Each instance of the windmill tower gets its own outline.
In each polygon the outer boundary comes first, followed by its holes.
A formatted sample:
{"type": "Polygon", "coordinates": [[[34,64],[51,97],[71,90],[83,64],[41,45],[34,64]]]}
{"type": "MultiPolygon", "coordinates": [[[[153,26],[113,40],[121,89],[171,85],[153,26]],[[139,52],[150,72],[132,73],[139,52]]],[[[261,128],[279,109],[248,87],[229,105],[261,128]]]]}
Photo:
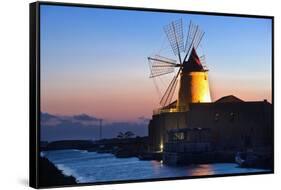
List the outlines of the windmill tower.
{"type": "Polygon", "coordinates": [[[151,73],[150,77],[152,78],[157,77],[168,74],[174,72],[177,67],[178,69],[168,86],[163,95],[160,101],[160,105],[164,108],[170,105],[176,89],[178,83],[180,84],[178,90],[178,94],[176,108],[177,111],[185,111],[189,109],[189,103],[211,102],[209,87],[208,76],[208,71],[205,66],[202,65],[205,63],[205,57],[203,56],[199,57],[196,51],[205,33],[199,29],[199,26],[194,24],[190,22],[185,44],[184,40],[182,19],[174,21],[163,28],[165,32],[174,54],[177,58],[177,60],[171,59],[163,56],[157,55],[148,58],[151,73]]]}

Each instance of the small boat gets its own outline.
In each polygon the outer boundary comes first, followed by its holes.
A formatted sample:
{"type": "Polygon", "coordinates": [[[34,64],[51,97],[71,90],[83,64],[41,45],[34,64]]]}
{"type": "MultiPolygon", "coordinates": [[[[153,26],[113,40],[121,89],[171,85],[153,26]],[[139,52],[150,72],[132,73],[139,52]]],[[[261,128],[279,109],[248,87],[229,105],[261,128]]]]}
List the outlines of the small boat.
{"type": "Polygon", "coordinates": [[[235,160],[237,164],[239,164],[240,167],[255,167],[259,165],[261,161],[261,158],[254,153],[252,152],[237,152],[235,156],[235,160]]]}

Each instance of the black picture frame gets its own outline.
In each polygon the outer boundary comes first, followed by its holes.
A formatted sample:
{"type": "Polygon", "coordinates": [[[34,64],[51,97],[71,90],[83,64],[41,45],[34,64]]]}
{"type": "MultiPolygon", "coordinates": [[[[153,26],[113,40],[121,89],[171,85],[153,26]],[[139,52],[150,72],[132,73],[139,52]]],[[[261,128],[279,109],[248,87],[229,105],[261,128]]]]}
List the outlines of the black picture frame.
{"type": "MultiPolygon", "coordinates": [[[[204,15],[226,16],[252,18],[263,18],[270,19],[272,23],[272,53],[271,68],[272,110],[273,132],[272,136],[274,136],[274,16],[255,15],[225,13],[182,10],[159,9],[153,8],[131,7],[120,6],[98,5],[86,4],[66,3],[54,2],[40,1],[29,4],[29,40],[29,53],[30,51],[29,57],[30,63],[29,67],[30,71],[29,80],[29,147],[29,185],[34,188],[39,188],[46,187],[39,184],[39,174],[40,170],[39,166],[40,148],[40,5],[70,6],[75,7],[100,8],[105,9],[127,10],[170,13],[184,13],[204,15]]],[[[263,172],[239,174],[227,174],[207,176],[193,176],[165,178],[132,180],[86,183],[74,185],[62,185],[63,187],[74,186],[96,185],[103,184],[116,184],[125,183],[144,182],[159,181],[200,178],[219,177],[248,175],[265,174],[269,174],[274,173],[274,159],[273,160],[273,170],[268,172],[263,172]]],[[[274,145],[274,137],[272,140],[273,147],[274,145]]],[[[47,186],[50,187],[58,187],[56,186],[47,186]]],[[[274,150],[272,158],[274,158],[274,150]]]]}

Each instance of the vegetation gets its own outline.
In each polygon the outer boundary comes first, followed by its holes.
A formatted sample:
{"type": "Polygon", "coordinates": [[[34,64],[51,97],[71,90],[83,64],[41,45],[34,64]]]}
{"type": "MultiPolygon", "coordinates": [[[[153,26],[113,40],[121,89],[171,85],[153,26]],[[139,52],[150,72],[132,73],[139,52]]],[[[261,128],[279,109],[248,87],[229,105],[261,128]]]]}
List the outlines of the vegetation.
{"type": "Polygon", "coordinates": [[[118,139],[124,139],[131,138],[135,137],[135,134],[133,132],[129,131],[128,131],[124,133],[123,132],[119,132],[117,136],[118,139]]]}

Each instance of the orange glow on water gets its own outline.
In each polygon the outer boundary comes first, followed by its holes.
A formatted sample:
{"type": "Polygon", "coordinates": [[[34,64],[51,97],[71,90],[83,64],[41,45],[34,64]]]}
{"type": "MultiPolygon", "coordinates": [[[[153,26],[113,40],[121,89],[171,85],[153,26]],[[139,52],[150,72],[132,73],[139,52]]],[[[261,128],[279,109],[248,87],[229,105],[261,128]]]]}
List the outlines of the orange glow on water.
{"type": "MultiPolygon", "coordinates": [[[[198,166],[200,167],[197,167],[192,170],[190,171],[192,171],[191,176],[199,176],[212,175],[214,174],[214,170],[212,165],[204,164],[200,165],[198,166]]],[[[188,172],[190,172],[189,170],[188,172]]]]}

